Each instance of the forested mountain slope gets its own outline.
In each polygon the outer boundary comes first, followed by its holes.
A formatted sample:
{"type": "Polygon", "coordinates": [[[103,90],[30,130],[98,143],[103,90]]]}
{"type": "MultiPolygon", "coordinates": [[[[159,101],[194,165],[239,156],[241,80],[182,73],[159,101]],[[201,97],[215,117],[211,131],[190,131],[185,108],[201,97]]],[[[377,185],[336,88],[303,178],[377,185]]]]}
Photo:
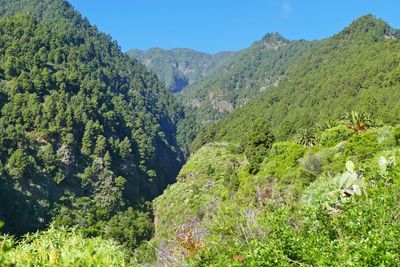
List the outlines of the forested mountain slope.
{"type": "Polygon", "coordinates": [[[150,245],[156,248],[150,255],[145,244],[137,251],[145,263],[162,265],[217,266],[286,266],[363,265],[399,265],[400,212],[398,204],[400,179],[399,147],[400,143],[399,108],[399,47],[398,32],[382,21],[368,14],[358,19],[338,34],[317,44],[303,56],[278,86],[265,93],[263,97],[244,106],[200,135],[193,146],[200,147],[183,167],[176,182],[154,201],[155,221],[155,233],[150,245]]]}
{"type": "Polygon", "coordinates": [[[185,104],[190,106],[200,122],[205,123],[214,122],[225,117],[236,108],[241,106],[251,100],[256,98],[272,88],[277,86],[280,82],[287,74],[291,66],[295,65],[298,61],[300,57],[312,48],[314,42],[304,41],[290,41],[275,33],[266,35],[259,41],[255,42],[252,46],[237,53],[224,62],[214,71],[204,78],[185,88],[180,94],[185,104]]]}
{"type": "Polygon", "coordinates": [[[212,73],[222,62],[234,55],[234,52],[223,52],[212,55],[190,49],[182,49],[180,48],[167,50],[155,48],[144,51],[134,49],[129,51],[128,54],[130,57],[138,60],[147,66],[150,70],[154,72],[161,81],[165,83],[166,88],[170,91],[175,93],[180,91],[185,87],[212,73]]]}
{"type": "Polygon", "coordinates": [[[104,232],[107,222],[114,216],[116,221],[128,215],[133,220],[135,211],[127,211],[128,207],[136,205],[161,193],[166,186],[173,182],[184,160],[181,146],[178,142],[178,131],[191,123],[185,122],[185,111],[164,88],[154,75],[149,73],[142,64],[133,61],[106,35],[101,33],[71,7],[68,2],[61,0],[19,0],[15,1],[1,0],[0,5],[0,157],[0,194],[1,198],[0,219],[6,223],[2,231],[20,234],[39,229],[55,219],[59,224],[80,226],[93,235],[104,232]]]}
{"type": "Polygon", "coordinates": [[[378,119],[390,123],[398,122],[400,108],[398,104],[400,97],[399,82],[400,64],[400,40],[398,40],[398,31],[393,29],[383,21],[371,15],[367,15],[356,20],[339,33],[315,45],[311,51],[302,57],[278,87],[272,89],[260,98],[237,110],[215,126],[210,127],[206,133],[200,134],[194,145],[198,146],[211,140],[240,140],[250,126],[251,122],[257,119],[270,123],[277,138],[284,139],[294,134],[300,129],[314,126],[318,122],[323,123],[341,116],[345,113],[352,110],[372,114],[378,119]]]}
{"type": "Polygon", "coordinates": [[[290,141],[280,142],[261,138],[251,139],[261,147],[268,148],[257,174],[250,174],[251,162],[240,146],[234,143],[213,143],[204,146],[193,155],[181,170],[177,183],[173,184],[154,202],[156,218],[155,235],[150,244],[158,250],[139,249],[141,262],[164,266],[340,266],[350,265],[359,266],[397,266],[400,261],[399,249],[400,227],[400,159],[400,126],[370,129],[360,134],[340,125],[317,133],[321,140],[312,147],[290,141]],[[154,251],[151,255],[144,251],[154,251]]]}
{"type": "Polygon", "coordinates": [[[371,15],[361,17],[333,37],[317,42],[289,41],[276,34],[269,34],[249,48],[229,58],[209,76],[186,88],[180,93],[187,105],[193,108],[199,121],[207,123],[227,117],[203,131],[192,145],[194,152],[184,166],[186,145],[195,134],[194,120],[146,67],[122,52],[116,43],[92,26],[64,0],[0,0],[0,231],[18,236],[0,235],[0,266],[333,266],[397,266],[400,262],[400,106],[400,43],[398,31],[371,15]]]}

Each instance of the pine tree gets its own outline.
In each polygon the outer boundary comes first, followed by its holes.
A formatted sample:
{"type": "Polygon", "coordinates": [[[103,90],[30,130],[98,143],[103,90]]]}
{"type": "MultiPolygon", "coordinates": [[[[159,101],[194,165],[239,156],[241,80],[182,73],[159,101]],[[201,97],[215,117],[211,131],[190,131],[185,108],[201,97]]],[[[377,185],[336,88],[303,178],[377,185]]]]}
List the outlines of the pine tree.
{"type": "Polygon", "coordinates": [[[249,171],[252,173],[258,172],[260,163],[262,162],[267,155],[269,150],[274,142],[275,138],[272,132],[269,124],[261,120],[256,120],[248,134],[247,139],[245,145],[244,143],[246,157],[248,158],[250,165],[249,171]]]}

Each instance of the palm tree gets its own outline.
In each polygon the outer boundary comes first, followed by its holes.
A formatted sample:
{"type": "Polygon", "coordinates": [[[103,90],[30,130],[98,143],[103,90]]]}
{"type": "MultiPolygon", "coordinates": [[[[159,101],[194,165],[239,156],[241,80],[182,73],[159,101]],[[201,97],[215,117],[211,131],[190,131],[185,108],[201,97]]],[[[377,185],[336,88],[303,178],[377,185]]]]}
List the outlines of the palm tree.
{"type": "Polygon", "coordinates": [[[340,121],[334,120],[330,120],[326,121],[322,123],[317,123],[314,128],[315,128],[316,131],[321,131],[321,132],[334,127],[338,126],[339,122],[340,121]]]}
{"type": "Polygon", "coordinates": [[[297,133],[294,138],[294,141],[298,144],[303,146],[310,147],[316,144],[317,142],[317,140],[315,136],[314,131],[313,129],[300,129],[297,133]]]}
{"type": "Polygon", "coordinates": [[[374,118],[370,115],[366,113],[360,113],[355,111],[351,111],[351,112],[345,114],[342,119],[341,122],[350,129],[351,129],[356,133],[361,133],[366,131],[375,124],[374,118]]]}

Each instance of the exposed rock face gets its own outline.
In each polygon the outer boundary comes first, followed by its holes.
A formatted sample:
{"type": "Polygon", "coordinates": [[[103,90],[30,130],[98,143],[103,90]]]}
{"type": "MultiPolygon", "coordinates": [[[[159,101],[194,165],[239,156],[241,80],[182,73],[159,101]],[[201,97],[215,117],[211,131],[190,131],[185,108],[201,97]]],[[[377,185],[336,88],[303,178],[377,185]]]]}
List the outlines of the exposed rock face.
{"type": "Polygon", "coordinates": [[[210,73],[222,62],[235,53],[228,52],[224,52],[213,55],[188,49],[179,49],[165,50],[158,48],[154,48],[147,51],[136,50],[132,50],[127,53],[132,57],[140,61],[156,74],[160,80],[164,83],[168,90],[175,93],[180,91],[187,86],[206,76],[210,73]]]}
{"type": "Polygon", "coordinates": [[[279,84],[286,75],[290,68],[298,63],[300,58],[313,47],[313,42],[303,41],[290,41],[276,33],[269,33],[249,47],[240,51],[222,63],[216,70],[205,77],[186,87],[179,94],[188,107],[193,108],[199,122],[206,123],[215,122],[225,117],[234,109],[260,96],[279,84]]]}

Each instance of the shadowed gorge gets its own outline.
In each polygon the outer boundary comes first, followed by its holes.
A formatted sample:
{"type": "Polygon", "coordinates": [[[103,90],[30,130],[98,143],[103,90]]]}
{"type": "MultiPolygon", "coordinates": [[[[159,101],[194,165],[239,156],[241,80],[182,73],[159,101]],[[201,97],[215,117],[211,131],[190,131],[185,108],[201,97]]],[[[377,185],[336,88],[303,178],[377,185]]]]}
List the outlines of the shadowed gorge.
{"type": "Polygon", "coordinates": [[[18,234],[34,231],[43,227],[56,217],[64,224],[94,227],[92,231],[103,231],[103,226],[95,224],[108,220],[117,213],[160,194],[167,185],[173,182],[184,160],[183,146],[179,146],[178,127],[185,117],[184,110],[163,88],[160,82],[139,63],[131,61],[108,36],[100,33],[85,20],[66,1],[2,1],[0,64],[1,93],[2,97],[0,132],[1,177],[2,219],[7,222],[3,230],[18,234]]]}
{"type": "MultiPolygon", "coordinates": [[[[357,18],[340,32],[322,40],[288,40],[278,33],[269,33],[248,47],[238,51],[209,54],[185,48],[122,51],[117,42],[94,26],[66,0],[0,0],[0,266],[354,266],[398,266],[400,262],[400,90],[400,32],[384,21],[370,14],[357,18]]],[[[149,17],[156,20],[159,6],[149,17]]],[[[138,28],[153,21],[144,21],[138,28]]]]}

